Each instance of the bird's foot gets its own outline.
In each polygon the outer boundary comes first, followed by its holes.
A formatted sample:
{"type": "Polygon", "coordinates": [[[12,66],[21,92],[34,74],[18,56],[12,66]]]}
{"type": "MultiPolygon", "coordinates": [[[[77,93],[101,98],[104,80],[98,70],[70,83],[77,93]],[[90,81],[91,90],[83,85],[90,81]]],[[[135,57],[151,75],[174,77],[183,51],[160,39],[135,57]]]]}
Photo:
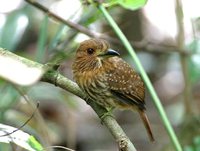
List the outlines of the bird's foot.
{"type": "Polygon", "coordinates": [[[102,125],[104,120],[107,116],[113,117],[111,118],[114,118],[114,114],[113,116],[112,112],[114,108],[114,107],[110,108],[107,108],[107,112],[106,112],[100,116],[101,122],[102,125]]]}

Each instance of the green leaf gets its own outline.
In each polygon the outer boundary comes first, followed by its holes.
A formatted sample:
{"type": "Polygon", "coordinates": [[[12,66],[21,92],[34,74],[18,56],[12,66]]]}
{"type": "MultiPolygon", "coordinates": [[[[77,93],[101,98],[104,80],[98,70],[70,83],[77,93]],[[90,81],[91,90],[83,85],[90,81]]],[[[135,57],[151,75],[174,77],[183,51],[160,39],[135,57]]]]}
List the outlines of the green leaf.
{"type": "Polygon", "coordinates": [[[134,10],[138,9],[142,7],[146,4],[147,0],[120,0],[119,3],[121,6],[127,9],[134,10]]]}
{"type": "Polygon", "coordinates": [[[28,144],[34,149],[37,151],[39,151],[43,150],[43,148],[41,144],[32,136],[30,136],[28,140],[28,144]]]}
{"type": "Polygon", "coordinates": [[[42,146],[33,136],[28,134],[28,133],[23,132],[22,130],[18,130],[17,128],[9,126],[10,125],[5,125],[0,123],[0,142],[6,143],[10,143],[10,142],[14,143],[19,146],[20,146],[25,149],[31,151],[39,151],[43,150],[42,146]]]}
{"type": "Polygon", "coordinates": [[[110,0],[105,3],[104,4],[109,7],[109,6],[116,5],[116,4],[120,5],[126,9],[135,10],[136,10],[144,6],[147,2],[147,0],[110,0]]]}

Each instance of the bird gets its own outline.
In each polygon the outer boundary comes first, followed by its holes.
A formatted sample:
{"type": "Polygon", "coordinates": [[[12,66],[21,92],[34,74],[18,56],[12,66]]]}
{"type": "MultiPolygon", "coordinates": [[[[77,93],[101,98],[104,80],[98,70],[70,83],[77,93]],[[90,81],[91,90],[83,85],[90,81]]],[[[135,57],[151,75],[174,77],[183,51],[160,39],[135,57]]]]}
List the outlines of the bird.
{"type": "Polygon", "coordinates": [[[93,38],[81,42],[79,46],[76,51],[75,58],[72,65],[73,77],[76,82],[80,88],[86,95],[90,99],[106,109],[110,109],[117,108],[117,109],[137,111],[141,118],[145,127],[150,140],[152,142],[155,140],[153,135],[151,126],[147,116],[145,112],[146,111],[145,102],[145,86],[143,81],[139,74],[126,62],[121,58],[118,52],[110,48],[110,44],[106,40],[102,39],[93,38]]]}

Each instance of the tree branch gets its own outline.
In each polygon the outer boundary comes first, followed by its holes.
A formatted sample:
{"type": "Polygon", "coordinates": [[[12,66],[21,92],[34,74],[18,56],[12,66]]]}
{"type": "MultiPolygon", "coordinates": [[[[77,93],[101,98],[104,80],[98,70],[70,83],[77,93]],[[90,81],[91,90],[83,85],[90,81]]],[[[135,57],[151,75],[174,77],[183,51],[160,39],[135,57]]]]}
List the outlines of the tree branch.
{"type": "Polygon", "coordinates": [[[83,33],[91,37],[98,38],[102,37],[100,38],[110,39],[110,40],[112,39],[107,36],[100,33],[94,32],[83,26],[70,21],[71,20],[66,20],[63,18],[52,12],[46,7],[42,5],[36,1],[30,0],[24,0],[28,3],[32,5],[45,13],[50,17],[54,18],[54,19],[59,21],[59,22],[63,23],[71,28],[72,28],[78,31],[79,32],[83,33]]]}
{"type": "MultiPolygon", "coordinates": [[[[192,88],[189,75],[188,58],[189,60],[188,56],[181,53],[183,51],[180,51],[180,58],[182,69],[184,80],[185,86],[183,91],[184,99],[185,114],[188,115],[193,114],[193,112],[192,103],[193,103],[191,91],[192,88]]],[[[178,48],[181,50],[185,49],[185,38],[184,21],[184,15],[182,5],[182,1],[180,0],[176,0],[176,15],[178,30],[177,40],[178,48]]]]}
{"type": "MultiPolygon", "coordinates": [[[[35,67],[43,70],[46,71],[43,76],[41,80],[42,81],[47,82],[53,84],[78,96],[83,99],[87,99],[86,98],[84,94],[78,86],[77,84],[60,74],[56,71],[52,70],[48,71],[45,70],[48,70],[48,65],[44,65],[27,59],[10,52],[2,48],[0,48],[0,56],[3,56],[11,58],[24,64],[30,67],[35,67]]],[[[126,135],[115,119],[114,120],[113,116],[105,116],[103,117],[105,118],[101,119],[103,124],[107,127],[110,132],[111,133],[118,144],[119,148],[120,151],[136,151],[135,147],[134,146],[130,140],[126,135]]],[[[100,106],[94,102],[90,100],[87,100],[86,103],[90,105],[99,117],[101,117],[107,112],[106,109],[100,106]]]]}
{"type": "MultiPolygon", "coordinates": [[[[38,9],[45,13],[50,17],[64,24],[77,31],[85,34],[91,37],[96,38],[101,38],[109,41],[115,44],[121,44],[121,42],[119,39],[110,37],[106,35],[93,31],[92,31],[85,27],[81,25],[70,21],[71,20],[66,20],[56,14],[52,12],[46,7],[42,5],[36,1],[30,0],[24,0],[28,3],[38,9]]],[[[191,55],[185,50],[180,50],[177,46],[173,46],[160,44],[154,43],[150,41],[143,40],[138,42],[136,41],[131,41],[131,43],[134,47],[135,48],[139,50],[156,53],[168,53],[172,52],[181,54],[186,55],[191,55]]]]}

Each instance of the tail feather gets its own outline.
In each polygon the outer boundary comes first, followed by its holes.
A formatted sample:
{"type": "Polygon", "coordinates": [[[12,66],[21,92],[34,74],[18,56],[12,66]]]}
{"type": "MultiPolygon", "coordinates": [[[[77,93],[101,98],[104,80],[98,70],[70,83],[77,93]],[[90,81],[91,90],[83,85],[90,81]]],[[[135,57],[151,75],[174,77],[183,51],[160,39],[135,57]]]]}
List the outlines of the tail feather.
{"type": "Polygon", "coordinates": [[[144,110],[139,110],[139,113],[145,127],[149,137],[150,141],[153,142],[155,141],[152,131],[150,124],[150,123],[146,114],[144,110]]]}

